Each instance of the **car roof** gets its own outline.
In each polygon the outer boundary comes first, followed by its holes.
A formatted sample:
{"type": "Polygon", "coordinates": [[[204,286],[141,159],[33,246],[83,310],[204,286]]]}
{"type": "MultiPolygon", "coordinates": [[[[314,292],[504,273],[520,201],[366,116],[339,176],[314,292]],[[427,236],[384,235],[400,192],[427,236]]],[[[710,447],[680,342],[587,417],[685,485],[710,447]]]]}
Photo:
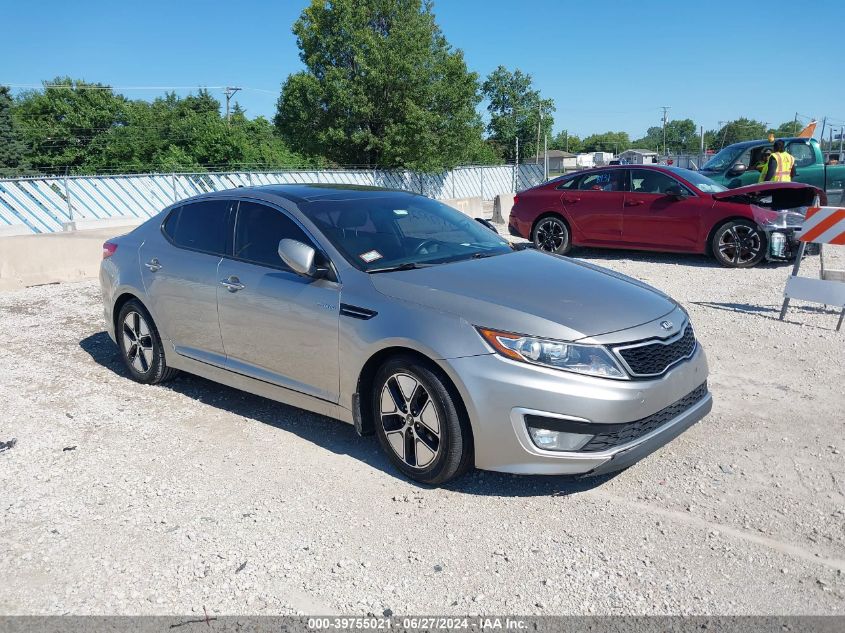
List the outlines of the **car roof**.
{"type": "MultiPolygon", "coordinates": [[[[738,142],[728,146],[729,147],[734,147],[745,148],[768,144],[769,145],[773,144],[766,139],[757,139],[748,141],[738,142]]],[[[786,143],[796,141],[808,143],[813,139],[803,137],[780,137],[775,139],[784,141],[786,143]]]]}
{"type": "Polygon", "coordinates": [[[301,184],[281,184],[240,187],[211,192],[180,201],[180,204],[196,199],[246,197],[252,197],[270,201],[286,200],[302,206],[312,202],[324,200],[360,200],[389,197],[404,198],[421,195],[408,191],[352,184],[305,183],[301,184]]]}
{"type": "MultiPolygon", "coordinates": [[[[557,181],[587,173],[591,173],[596,171],[611,170],[634,169],[643,169],[657,171],[667,171],[676,173],[683,177],[684,172],[692,171],[672,165],[644,164],[615,164],[610,165],[590,167],[568,173],[552,180],[557,181]]],[[[553,181],[551,180],[546,183],[542,183],[537,186],[543,186],[553,181]]]]}

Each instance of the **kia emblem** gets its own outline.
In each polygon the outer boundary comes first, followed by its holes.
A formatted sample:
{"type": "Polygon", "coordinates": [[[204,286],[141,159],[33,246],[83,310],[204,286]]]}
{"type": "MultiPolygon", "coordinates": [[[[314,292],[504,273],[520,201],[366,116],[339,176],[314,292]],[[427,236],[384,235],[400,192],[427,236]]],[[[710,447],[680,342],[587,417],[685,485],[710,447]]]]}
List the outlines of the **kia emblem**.
{"type": "Polygon", "coordinates": [[[668,321],[663,321],[659,324],[663,329],[669,331],[673,329],[674,328],[674,324],[672,322],[668,321]]]}

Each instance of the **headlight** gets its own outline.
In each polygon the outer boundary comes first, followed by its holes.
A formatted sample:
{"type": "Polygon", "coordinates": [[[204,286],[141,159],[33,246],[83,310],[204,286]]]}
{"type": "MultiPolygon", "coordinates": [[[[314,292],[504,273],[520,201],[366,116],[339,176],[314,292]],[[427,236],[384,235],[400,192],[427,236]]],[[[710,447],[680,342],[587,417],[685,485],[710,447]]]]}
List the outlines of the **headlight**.
{"type": "Polygon", "coordinates": [[[626,378],[626,374],[606,349],[600,346],[567,343],[482,328],[477,329],[497,353],[510,359],[572,372],[595,376],[620,379],[626,378]]]}

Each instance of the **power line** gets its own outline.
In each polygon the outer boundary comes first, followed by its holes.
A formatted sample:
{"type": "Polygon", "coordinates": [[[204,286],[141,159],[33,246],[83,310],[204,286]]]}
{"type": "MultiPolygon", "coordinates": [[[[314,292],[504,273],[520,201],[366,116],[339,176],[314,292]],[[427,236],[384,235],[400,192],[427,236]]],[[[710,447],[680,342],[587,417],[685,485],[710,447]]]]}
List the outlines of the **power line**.
{"type": "MultiPolygon", "coordinates": [[[[28,84],[8,83],[0,81],[0,85],[4,85],[11,88],[28,89],[44,89],[48,88],[82,90],[107,90],[111,91],[118,90],[159,91],[184,90],[226,90],[229,86],[215,86],[201,85],[179,86],[115,86],[99,84],[28,84]]],[[[239,87],[238,90],[243,90],[275,94],[279,93],[268,89],[248,87],[239,87]]]]}

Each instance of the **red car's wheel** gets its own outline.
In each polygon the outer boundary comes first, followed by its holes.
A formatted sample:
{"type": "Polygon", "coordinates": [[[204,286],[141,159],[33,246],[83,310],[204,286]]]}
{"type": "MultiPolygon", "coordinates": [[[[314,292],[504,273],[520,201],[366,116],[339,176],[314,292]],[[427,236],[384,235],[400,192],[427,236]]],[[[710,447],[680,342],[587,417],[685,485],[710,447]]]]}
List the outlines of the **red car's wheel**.
{"type": "Polygon", "coordinates": [[[537,249],[548,252],[558,254],[565,254],[570,250],[571,242],[569,230],[565,222],[560,218],[556,216],[547,216],[540,219],[537,223],[534,229],[532,239],[537,249]]]}
{"type": "Polygon", "coordinates": [[[745,220],[734,220],[724,224],[716,230],[713,236],[711,246],[713,254],[720,264],[727,267],[746,268],[753,267],[764,258],[767,246],[767,240],[765,234],[752,222],[745,220]]]}

